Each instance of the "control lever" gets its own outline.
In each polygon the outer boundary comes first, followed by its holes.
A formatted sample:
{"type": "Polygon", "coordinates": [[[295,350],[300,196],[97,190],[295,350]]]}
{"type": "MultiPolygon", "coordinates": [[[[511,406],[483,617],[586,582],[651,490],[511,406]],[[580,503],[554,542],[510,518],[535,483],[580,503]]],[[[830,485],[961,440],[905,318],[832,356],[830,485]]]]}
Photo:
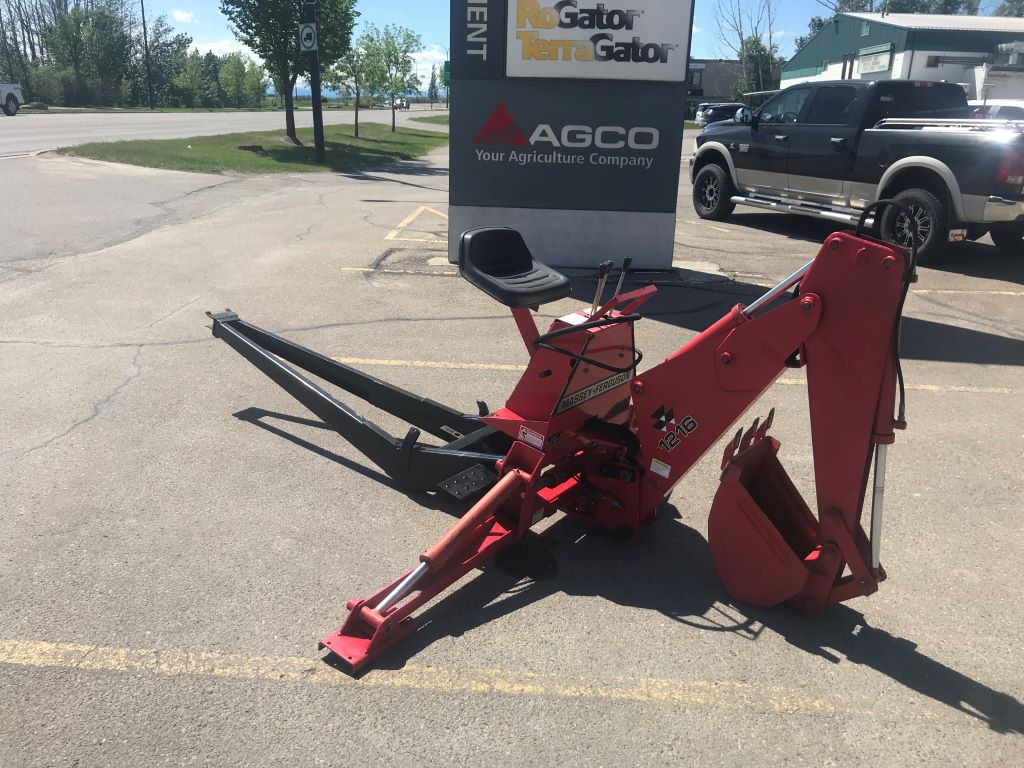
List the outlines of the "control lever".
{"type": "Polygon", "coordinates": [[[591,317],[595,314],[599,301],[601,300],[608,277],[613,264],[612,260],[607,260],[599,264],[599,268],[598,283],[595,296],[589,314],[591,317]]]}
{"type": "Polygon", "coordinates": [[[617,284],[613,293],[613,297],[619,294],[625,279],[627,273],[631,264],[631,257],[626,257],[623,261],[617,284]]]}

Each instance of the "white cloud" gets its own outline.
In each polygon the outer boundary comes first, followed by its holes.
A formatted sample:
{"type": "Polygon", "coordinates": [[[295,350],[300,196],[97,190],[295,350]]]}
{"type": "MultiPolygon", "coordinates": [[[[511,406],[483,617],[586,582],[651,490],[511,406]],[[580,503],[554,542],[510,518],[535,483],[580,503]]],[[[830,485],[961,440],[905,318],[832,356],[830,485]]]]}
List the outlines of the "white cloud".
{"type": "Polygon", "coordinates": [[[447,58],[443,48],[435,44],[424,50],[412,54],[414,69],[421,82],[421,90],[425,91],[429,85],[431,66],[437,66],[439,87],[444,88],[441,83],[443,63],[447,58]]]}
{"type": "Polygon", "coordinates": [[[186,24],[193,23],[194,19],[194,13],[189,11],[177,10],[172,10],[171,15],[175,21],[186,24]]]}
{"type": "Polygon", "coordinates": [[[203,42],[194,42],[193,47],[203,54],[210,51],[220,56],[236,52],[240,52],[244,55],[256,61],[262,60],[250,49],[235,38],[225,38],[225,39],[203,42]]]}
{"type": "Polygon", "coordinates": [[[788,32],[784,30],[779,30],[772,33],[774,37],[782,37],[787,36],[788,32]]]}
{"type": "Polygon", "coordinates": [[[697,33],[701,33],[704,31],[703,28],[698,27],[695,23],[692,27],[692,32],[696,34],[697,33]]]}

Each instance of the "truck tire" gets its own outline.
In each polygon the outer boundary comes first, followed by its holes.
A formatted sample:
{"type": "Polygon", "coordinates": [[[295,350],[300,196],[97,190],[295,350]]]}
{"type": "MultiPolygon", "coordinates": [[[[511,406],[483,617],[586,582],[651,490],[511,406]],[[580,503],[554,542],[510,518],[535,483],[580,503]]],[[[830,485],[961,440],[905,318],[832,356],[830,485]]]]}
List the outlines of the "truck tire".
{"type": "Polygon", "coordinates": [[[913,235],[917,240],[919,262],[929,260],[939,255],[945,250],[949,234],[948,214],[942,202],[930,191],[918,188],[911,188],[897,193],[892,199],[910,210],[912,218],[908,217],[904,212],[892,206],[886,206],[881,215],[881,231],[883,239],[910,249],[913,235]]]}
{"type": "Polygon", "coordinates": [[[713,163],[705,166],[698,172],[693,185],[693,205],[696,213],[701,219],[720,220],[727,218],[734,210],[735,206],[730,199],[734,193],[732,184],[727,172],[721,165],[713,163]]]}
{"type": "Polygon", "coordinates": [[[17,99],[13,94],[9,94],[4,104],[4,110],[5,114],[12,117],[17,114],[19,106],[17,99]]]}
{"type": "Polygon", "coordinates": [[[1019,222],[994,225],[990,229],[991,238],[1003,255],[1019,257],[1024,256],[1024,223],[1019,222]]]}

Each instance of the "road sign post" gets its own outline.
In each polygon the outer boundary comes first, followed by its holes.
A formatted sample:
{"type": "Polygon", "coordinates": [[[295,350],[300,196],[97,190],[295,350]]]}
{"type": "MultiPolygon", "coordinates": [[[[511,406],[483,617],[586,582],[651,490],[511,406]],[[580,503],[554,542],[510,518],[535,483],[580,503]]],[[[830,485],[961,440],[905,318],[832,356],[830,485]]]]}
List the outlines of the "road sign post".
{"type": "Polygon", "coordinates": [[[305,0],[302,5],[301,22],[299,28],[299,40],[300,48],[308,57],[313,118],[315,154],[315,159],[318,164],[326,163],[321,97],[320,68],[318,49],[318,37],[316,19],[316,0],[305,0]]]}

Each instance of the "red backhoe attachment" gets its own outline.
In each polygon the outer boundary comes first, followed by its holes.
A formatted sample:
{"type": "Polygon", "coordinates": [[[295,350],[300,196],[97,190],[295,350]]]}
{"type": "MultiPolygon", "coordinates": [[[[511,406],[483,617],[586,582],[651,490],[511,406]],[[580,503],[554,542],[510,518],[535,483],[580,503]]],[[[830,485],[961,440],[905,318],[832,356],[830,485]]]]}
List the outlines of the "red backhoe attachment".
{"type": "Polygon", "coordinates": [[[739,601],[765,607],[788,601],[803,610],[818,611],[833,603],[874,592],[885,577],[879,558],[886,447],[904,425],[902,377],[898,354],[900,316],[917,260],[902,249],[862,236],[859,232],[831,234],[814,259],[749,306],[739,305],[657,365],[639,374],[633,327],[641,305],[657,290],[652,286],[621,293],[625,263],[612,299],[602,300],[611,262],[601,265],[597,295],[591,306],[557,319],[544,334],[538,331],[531,311],[570,292],[567,278],[533,259],[519,234],[506,228],[465,232],[460,245],[460,271],[467,280],[511,309],[531,361],[503,408],[492,412],[481,402],[478,415],[466,414],[401,390],[240,320],[233,312],[212,314],[213,331],[404,486],[478,501],[441,539],[420,555],[418,566],[367,598],[348,600],[348,620],[320,643],[357,672],[415,629],[413,612],[545,517],[561,512],[606,528],[634,530],[653,521],[657,505],[685,473],[787,369],[806,368],[814,455],[816,513],[806,504],[778,460],[779,442],[767,434],[775,414],[741,432],[726,446],[721,483],[709,516],[708,537],[714,563],[728,592],[739,601]],[[358,416],[287,362],[414,424],[401,440],[358,416]],[[870,536],[861,526],[861,517],[873,456],[875,467],[870,536]],[[421,428],[446,441],[443,447],[418,443],[421,428]]]}

